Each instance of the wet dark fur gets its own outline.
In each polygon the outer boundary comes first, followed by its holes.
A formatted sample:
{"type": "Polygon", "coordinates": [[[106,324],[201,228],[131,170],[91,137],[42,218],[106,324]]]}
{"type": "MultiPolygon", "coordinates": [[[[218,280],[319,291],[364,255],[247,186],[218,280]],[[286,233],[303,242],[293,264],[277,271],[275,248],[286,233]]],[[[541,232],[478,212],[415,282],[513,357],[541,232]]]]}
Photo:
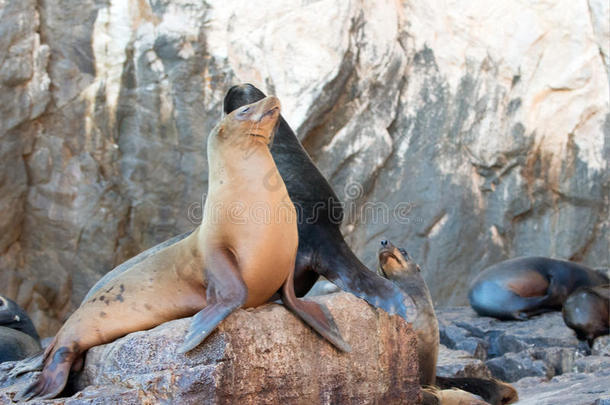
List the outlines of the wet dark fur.
{"type": "Polygon", "coordinates": [[[560,310],[567,297],[576,289],[583,286],[593,286],[608,283],[608,277],[592,269],[577,263],[543,257],[523,257],[504,261],[487,268],[476,277],[471,286],[469,293],[469,299],[472,307],[480,316],[489,316],[509,320],[525,320],[532,316],[549,311],[560,310]]]}
{"type": "Polygon", "coordinates": [[[40,351],[41,348],[39,336],[31,320],[25,311],[15,302],[1,295],[0,304],[0,362],[20,360],[40,351]]]}
{"type": "Polygon", "coordinates": [[[487,379],[467,377],[444,377],[436,376],[436,385],[442,389],[458,388],[479,396],[492,405],[499,405],[508,404],[518,401],[517,391],[510,385],[494,379],[487,379]]]}

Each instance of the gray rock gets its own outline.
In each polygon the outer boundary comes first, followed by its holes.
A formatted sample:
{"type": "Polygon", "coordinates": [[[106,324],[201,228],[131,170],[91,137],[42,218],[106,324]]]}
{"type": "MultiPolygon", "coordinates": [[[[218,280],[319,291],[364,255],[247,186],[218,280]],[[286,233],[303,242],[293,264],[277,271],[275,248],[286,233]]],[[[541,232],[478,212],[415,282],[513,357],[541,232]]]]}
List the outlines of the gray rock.
{"type": "Polygon", "coordinates": [[[572,330],[565,325],[560,312],[553,312],[540,315],[533,318],[526,322],[518,321],[501,321],[494,318],[478,316],[470,307],[454,307],[436,309],[439,320],[439,328],[441,335],[446,337],[444,343],[451,347],[456,347],[460,342],[473,337],[484,341],[487,345],[487,357],[497,357],[510,352],[518,352],[532,348],[558,347],[573,348],[578,347],[578,342],[572,330]]]}
{"type": "Polygon", "coordinates": [[[534,376],[538,377],[549,378],[554,375],[554,371],[542,360],[537,360],[526,351],[516,353],[507,353],[500,357],[493,358],[485,362],[486,365],[494,377],[506,382],[514,382],[526,377],[534,376]]]}
{"type": "Polygon", "coordinates": [[[593,343],[592,352],[593,355],[610,356],[610,335],[605,336],[601,336],[595,339],[593,343]]]}
{"type": "Polygon", "coordinates": [[[437,375],[445,377],[468,377],[491,378],[491,374],[484,362],[477,358],[471,356],[468,352],[460,350],[452,350],[443,345],[440,345],[437,363],[437,375]]]}
{"type": "Polygon", "coordinates": [[[513,384],[518,391],[520,399],[519,404],[530,405],[554,405],[559,404],[582,405],[598,405],[610,402],[610,376],[607,372],[603,373],[599,372],[590,374],[569,373],[554,377],[549,382],[537,377],[525,378],[513,384]]]}
{"type": "Polygon", "coordinates": [[[594,373],[599,371],[610,370],[610,356],[600,356],[593,355],[580,358],[574,362],[573,370],[574,372],[589,373],[594,373]]]}
{"type": "MultiPolygon", "coordinates": [[[[437,309],[442,339],[455,347],[463,345],[473,339],[483,340],[487,349],[482,366],[494,377],[511,383],[518,391],[521,404],[600,404],[610,400],[610,356],[606,351],[609,340],[605,337],[601,337],[596,340],[589,356],[587,346],[577,340],[571,330],[565,325],[559,312],[543,314],[526,321],[500,321],[492,318],[480,317],[467,307],[437,309]]],[[[450,350],[441,350],[443,363],[448,363],[439,367],[439,375],[452,376],[458,373],[456,364],[471,353],[457,354],[450,350]]]]}

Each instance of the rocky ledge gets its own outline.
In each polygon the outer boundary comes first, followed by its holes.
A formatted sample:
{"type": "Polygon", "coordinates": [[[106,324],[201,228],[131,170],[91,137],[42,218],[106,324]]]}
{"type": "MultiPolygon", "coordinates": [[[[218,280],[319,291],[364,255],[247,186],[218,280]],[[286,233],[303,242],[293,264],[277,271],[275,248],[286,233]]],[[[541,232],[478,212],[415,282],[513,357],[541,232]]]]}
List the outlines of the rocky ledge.
{"type": "MultiPolygon", "coordinates": [[[[328,306],[343,336],[353,349],[349,354],[340,353],[282,306],[273,304],[234,313],[200,346],[186,355],[177,354],[177,350],[189,326],[189,319],[171,321],[150,330],[130,334],[109,344],[92,348],[88,353],[84,370],[71,380],[69,390],[76,393],[70,397],[48,401],[33,401],[29,403],[76,404],[114,404],[169,403],[192,404],[210,403],[219,404],[254,404],[373,403],[418,404],[420,390],[417,380],[416,339],[411,327],[400,318],[372,308],[363,301],[345,293],[314,298],[328,306]]],[[[11,380],[5,374],[15,363],[3,363],[0,368],[0,404],[10,404],[14,393],[21,390],[34,376],[30,375],[11,380]]]]}
{"type": "Polygon", "coordinates": [[[471,376],[484,377],[491,376],[512,383],[519,393],[519,404],[548,405],[564,404],[577,405],[610,405],[610,336],[605,336],[597,338],[591,350],[577,340],[572,330],[565,325],[560,312],[543,314],[528,321],[501,321],[491,318],[478,316],[468,307],[437,309],[442,347],[440,353],[437,374],[445,376],[471,376]]]}

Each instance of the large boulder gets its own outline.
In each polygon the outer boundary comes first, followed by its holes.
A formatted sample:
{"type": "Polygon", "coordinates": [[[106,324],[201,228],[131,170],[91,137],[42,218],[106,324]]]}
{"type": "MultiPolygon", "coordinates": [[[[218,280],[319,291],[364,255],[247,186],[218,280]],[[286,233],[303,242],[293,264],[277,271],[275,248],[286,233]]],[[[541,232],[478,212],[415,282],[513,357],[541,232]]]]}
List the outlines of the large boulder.
{"type": "MultiPolygon", "coordinates": [[[[416,404],[420,400],[415,334],[402,318],[374,309],[363,301],[345,293],[316,298],[328,306],[343,336],[353,349],[349,354],[339,352],[280,304],[269,304],[255,309],[239,310],[226,319],[204,343],[185,355],[178,354],[177,349],[183,340],[190,323],[189,319],[171,321],[148,331],[135,332],[108,344],[92,348],[87,355],[84,369],[70,384],[79,392],[68,398],[58,399],[49,403],[62,404],[169,403],[192,404],[212,403],[217,404],[352,404],[371,403],[416,404]]],[[[31,380],[33,375],[11,380],[0,376],[0,386],[9,386],[0,390],[0,404],[11,404],[10,397],[31,380]]],[[[14,363],[4,363],[0,367],[7,372],[14,363]]],[[[31,401],[33,405],[44,401],[31,401]]]]}

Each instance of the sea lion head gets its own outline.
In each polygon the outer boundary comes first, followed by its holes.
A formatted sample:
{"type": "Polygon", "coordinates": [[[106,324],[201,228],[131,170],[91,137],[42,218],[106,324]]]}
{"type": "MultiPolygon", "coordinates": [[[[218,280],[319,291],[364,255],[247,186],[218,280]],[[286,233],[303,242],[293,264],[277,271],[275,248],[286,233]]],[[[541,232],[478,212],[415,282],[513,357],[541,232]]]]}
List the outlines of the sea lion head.
{"type": "Polygon", "coordinates": [[[410,257],[406,250],[397,247],[387,240],[382,240],[378,253],[378,266],[377,273],[381,276],[388,279],[395,279],[401,276],[418,273],[421,271],[418,265],[410,257]]]}
{"type": "Polygon", "coordinates": [[[228,114],[243,105],[254,103],[265,98],[265,94],[253,85],[248,83],[241,84],[235,85],[228,90],[224,100],[224,112],[228,114]]]}
{"type": "Polygon", "coordinates": [[[271,145],[277,126],[281,108],[278,97],[270,96],[258,101],[238,108],[227,114],[213,132],[219,140],[232,144],[236,143],[246,147],[253,143],[263,143],[266,145],[271,145]]]}
{"type": "Polygon", "coordinates": [[[27,334],[38,340],[39,337],[33,324],[25,311],[13,301],[3,296],[0,296],[0,326],[18,330],[27,334]]]}

